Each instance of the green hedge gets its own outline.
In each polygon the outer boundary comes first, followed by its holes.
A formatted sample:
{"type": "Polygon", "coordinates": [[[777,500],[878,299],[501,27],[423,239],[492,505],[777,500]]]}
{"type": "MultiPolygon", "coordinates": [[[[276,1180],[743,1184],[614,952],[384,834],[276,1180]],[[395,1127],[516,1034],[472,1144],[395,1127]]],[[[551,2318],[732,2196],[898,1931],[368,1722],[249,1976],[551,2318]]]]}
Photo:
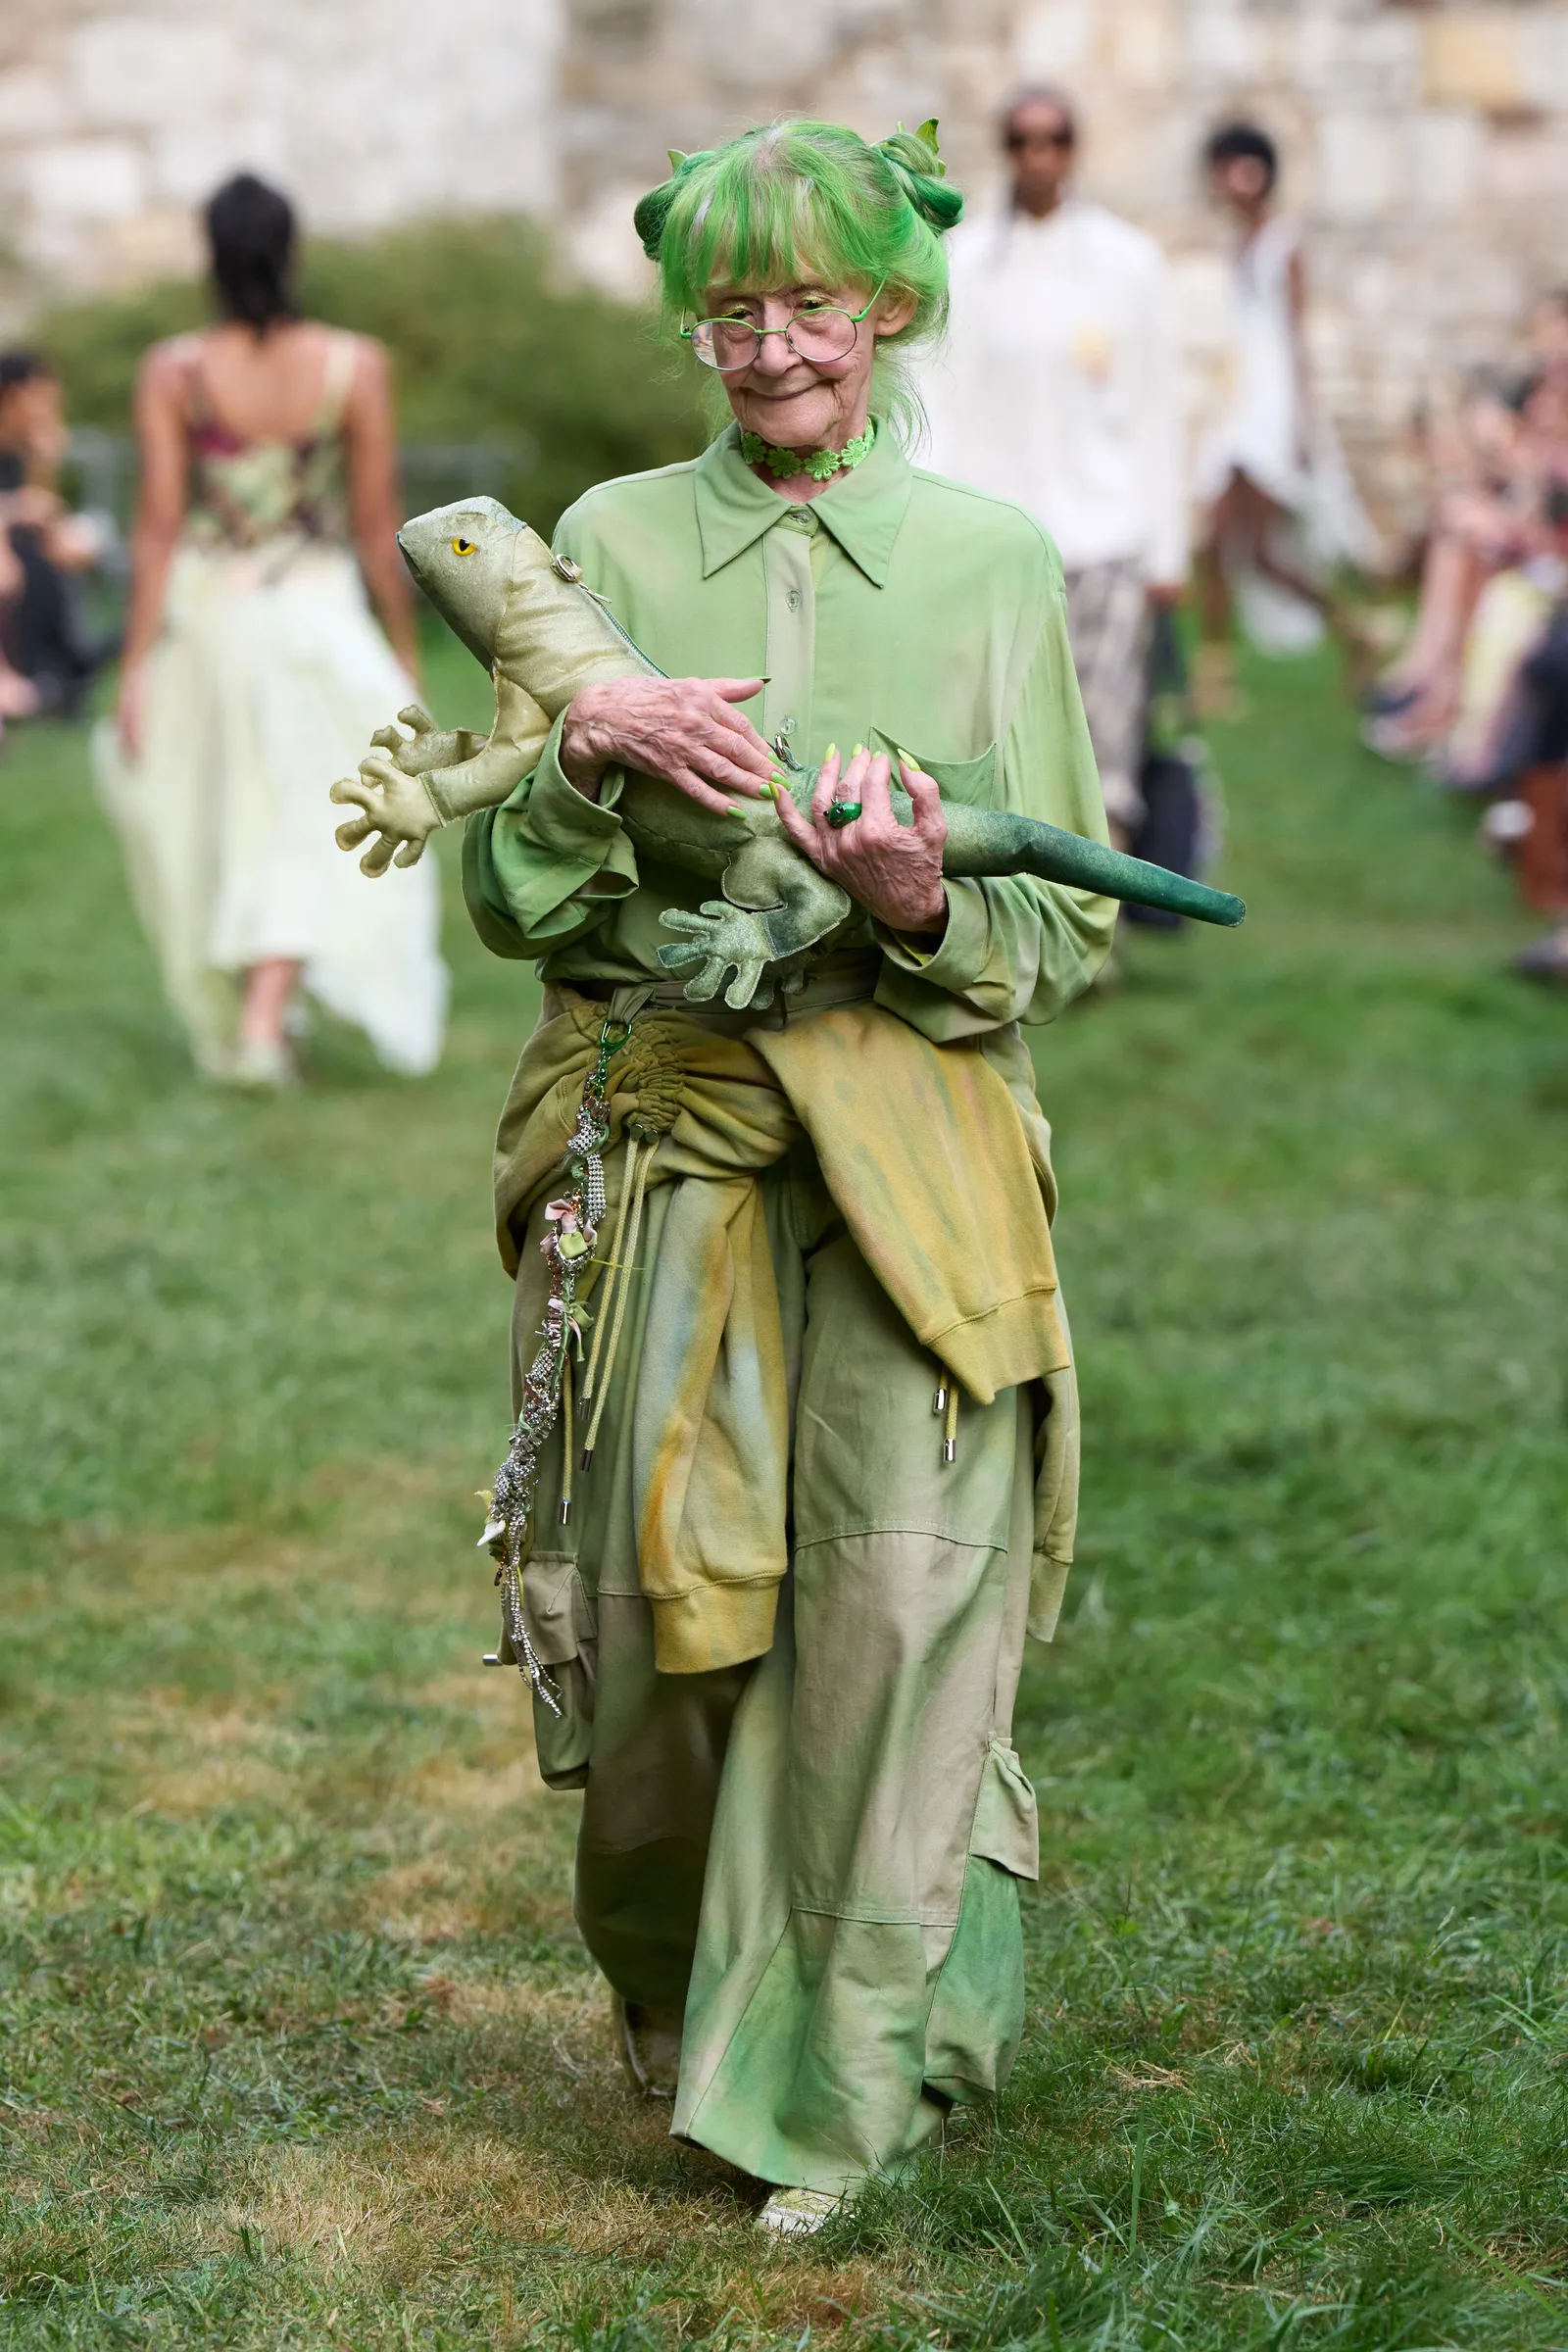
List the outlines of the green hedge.
{"type": "MultiPolygon", "coordinates": [[[[504,452],[498,486],[516,511],[547,531],[562,509],[593,481],[691,456],[708,438],[688,362],[662,344],[648,315],[565,286],[553,270],[548,243],[532,224],[504,218],[485,221],[429,221],[362,244],[313,240],[304,257],[300,292],[307,313],[382,338],[395,358],[401,435],[410,443],[487,442],[504,452]]],[[[204,287],[185,282],[156,284],[131,295],[58,309],[41,322],[37,337],[61,368],[74,423],[126,430],[135,364],[149,341],[200,324],[211,315],[204,287]]]]}

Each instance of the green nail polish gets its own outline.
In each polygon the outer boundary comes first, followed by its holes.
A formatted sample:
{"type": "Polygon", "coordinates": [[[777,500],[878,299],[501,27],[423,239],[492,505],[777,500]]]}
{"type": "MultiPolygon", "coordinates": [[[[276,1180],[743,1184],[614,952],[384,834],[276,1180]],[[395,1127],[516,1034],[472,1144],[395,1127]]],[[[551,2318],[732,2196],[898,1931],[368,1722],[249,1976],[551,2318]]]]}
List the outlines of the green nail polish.
{"type": "Polygon", "coordinates": [[[838,756],[838,748],[835,743],[830,743],[825,752],[823,764],[834,759],[838,756]]]}
{"type": "Polygon", "coordinates": [[[851,757],[858,757],[863,754],[866,748],[862,743],[856,743],[851,757]]]}
{"type": "Polygon", "coordinates": [[[775,796],[775,782],[767,781],[759,785],[761,796],[772,800],[775,796]]]}

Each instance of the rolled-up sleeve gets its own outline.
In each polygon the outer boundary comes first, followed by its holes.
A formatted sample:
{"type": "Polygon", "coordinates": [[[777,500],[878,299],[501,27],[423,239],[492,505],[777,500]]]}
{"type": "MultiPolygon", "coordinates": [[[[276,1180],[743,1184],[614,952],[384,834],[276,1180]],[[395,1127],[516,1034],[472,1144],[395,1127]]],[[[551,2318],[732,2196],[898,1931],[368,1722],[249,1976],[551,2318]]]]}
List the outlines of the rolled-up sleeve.
{"type": "MultiPolygon", "coordinates": [[[[616,811],[624,779],[619,767],[607,770],[598,799],[591,802],[568,781],[560,763],[564,711],[555,721],[536,767],[499,808],[469,817],[465,844],[464,888],[470,916],[487,947],[509,956],[541,958],[573,943],[602,923],[612,907],[638,889],[637,857],[616,811]]],[[[574,528],[575,509],[563,517],[554,542],[556,552],[583,563],[585,551],[574,528]]]]}
{"type": "MultiPolygon", "coordinates": [[[[1027,876],[947,880],[948,924],[940,943],[930,946],[876,926],[885,961],[876,1000],[940,1044],[1013,1022],[1048,1023],[1088,986],[1108,953],[1117,912],[1111,901],[1027,876]]],[[[1065,607],[1057,573],[1046,598],[1038,636],[995,768],[993,804],[1103,843],[1107,838],[1102,799],[1067,640],[1065,607]]]]}
{"type": "Polygon", "coordinates": [[[571,943],[602,921],[611,906],[637,890],[636,855],[615,810],[624,779],[619,768],[607,771],[598,802],[586,799],[565,777],[559,759],[564,714],[556,720],[536,767],[501,807],[469,817],[465,847],[464,883],[470,913],[486,945],[514,956],[543,956],[571,943]]]}

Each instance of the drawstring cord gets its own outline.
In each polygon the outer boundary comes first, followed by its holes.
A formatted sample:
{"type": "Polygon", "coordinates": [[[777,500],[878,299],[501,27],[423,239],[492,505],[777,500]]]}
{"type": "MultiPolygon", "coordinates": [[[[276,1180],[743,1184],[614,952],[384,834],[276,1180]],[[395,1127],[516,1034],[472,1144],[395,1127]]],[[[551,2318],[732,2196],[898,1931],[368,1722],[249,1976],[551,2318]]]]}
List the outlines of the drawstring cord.
{"type": "MultiPolygon", "coordinates": [[[[615,1280],[613,1318],[610,1316],[608,1297],[602,1306],[588,1381],[596,1388],[595,1403],[578,1465],[585,1474],[590,1470],[604,1412],[608,1401],[630,1291],[647,1189],[657,1147],[657,1136],[642,1141],[628,1131],[627,1142],[628,1162],[624,1181],[621,1218],[617,1227],[615,1262],[611,1269],[611,1279],[615,1280]],[[601,1366],[597,1361],[607,1321],[611,1328],[601,1366]],[[620,1246],[620,1227],[624,1225],[624,1255],[620,1246]],[[629,1216],[625,1213],[629,1197],[629,1216]]],[[[585,1385],[584,1402],[589,1394],[585,1385]]]]}
{"type": "Polygon", "coordinates": [[[609,1251],[582,1395],[585,1407],[596,1394],[600,1362],[611,1318],[610,1311],[617,1280],[623,1265],[623,1245],[634,1183],[639,1148],[638,1140],[628,1132],[626,1139],[626,1164],[614,1231],[609,1251]]]}
{"type": "Polygon", "coordinates": [[[933,1413],[944,1420],[943,1458],[945,1464],[952,1464],[956,1460],[959,1395],[957,1384],[944,1373],[935,1392],[933,1402],[933,1413]]]}
{"type": "Polygon", "coordinates": [[[560,1524],[564,1527],[569,1525],[572,1499],[571,1491],[574,1446],[573,1439],[574,1410],[569,1336],[563,1363],[562,1397],[564,1424],[564,1446],[562,1490],[559,1513],[560,1524]]]}

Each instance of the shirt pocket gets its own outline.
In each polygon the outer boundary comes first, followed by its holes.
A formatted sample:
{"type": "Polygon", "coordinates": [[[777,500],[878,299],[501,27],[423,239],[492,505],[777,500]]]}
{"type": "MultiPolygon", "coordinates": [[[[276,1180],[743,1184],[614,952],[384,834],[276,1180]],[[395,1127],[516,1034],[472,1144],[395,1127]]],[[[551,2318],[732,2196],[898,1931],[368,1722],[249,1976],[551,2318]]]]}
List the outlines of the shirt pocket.
{"type": "Polygon", "coordinates": [[[971,1857],[990,1859],[1017,1878],[1034,1881],[1039,1879],[1039,1841],[1037,1801],[1034,1789],[1011,1743],[994,1739],[989,1743],[968,1849],[971,1857]]]}
{"type": "MultiPolygon", "coordinates": [[[[937,783],[944,800],[970,807],[994,807],[995,789],[999,759],[997,744],[990,744],[978,757],[967,760],[941,760],[924,754],[916,744],[898,740],[879,727],[872,728],[873,749],[887,751],[896,760],[900,751],[906,751],[937,783]]],[[[899,781],[896,763],[893,781],[899,781]]]]}

